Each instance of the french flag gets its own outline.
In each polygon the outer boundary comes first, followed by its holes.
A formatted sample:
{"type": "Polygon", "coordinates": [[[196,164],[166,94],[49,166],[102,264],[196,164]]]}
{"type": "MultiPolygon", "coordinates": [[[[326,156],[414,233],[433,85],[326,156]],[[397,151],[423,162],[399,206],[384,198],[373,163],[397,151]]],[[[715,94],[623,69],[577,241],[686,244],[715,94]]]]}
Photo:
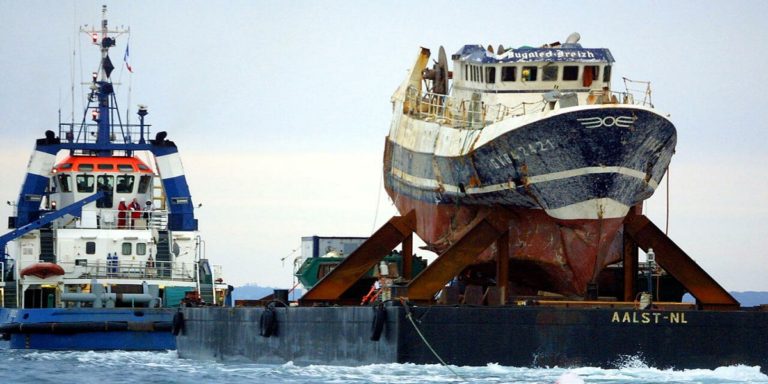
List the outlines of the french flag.
{"type": "Polygon", "coordinates": [[[129,57],[129,44],[126,44],[126,47],[124,56],[124,60],[126,67],[127,68],[129,72],[133,73],[133,71],[131,66],[128,61],[129,57]]]}

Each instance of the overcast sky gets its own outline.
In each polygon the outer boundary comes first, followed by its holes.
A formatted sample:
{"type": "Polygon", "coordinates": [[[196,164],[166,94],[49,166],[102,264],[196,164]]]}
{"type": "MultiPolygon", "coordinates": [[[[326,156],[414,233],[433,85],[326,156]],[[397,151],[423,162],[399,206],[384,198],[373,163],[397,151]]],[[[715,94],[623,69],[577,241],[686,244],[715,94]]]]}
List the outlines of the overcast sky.
{"type": "MultiPolygon", "coordinates": [[[[520,46],[562,41],[577,30],[585,47],[610,48],[615,58],[613,89],[623,90],[622,77],[652,81],[654,105],[673,119],[678,131],[678,147],[671,163],[669,235],[728,290],[768,290],[768,153],[768,115],[765,94],[768,53],[767,1],[586,2],[436,1],[226,1],[0,1],[0,160],[0,201],[16,200],[34,142],[46,129],[56,130],[59,108],[67,121],[72,108],[70,87],[98,67],[98,53],[76,29],[100,22],[101,4],[107,3],[111,26],[130,25],[131,77],[122,65],[113,73],[124,114],[130,85],[131,115],[139,103],[148,105],[153,131],[166,130],[178,145],[195,203],[204,204],[197,212],[209,259],[224,266],[227,280],[234,285],[249,283],[289,287],[293,260],[303,235],[366,236],[395,212],[381,186],[382,152],[392,112],[389,100],[423,45],[435,52],[443,44],[449,55],[465,44],[520,46]]],[[[654,222],[663,229],[667,204],[665,181],[645,209],[654,222]]],[[[122,35],[111,55],[116,66],[121,64],[127,37],[122,35]]],[[[81,114],[82,87],[76,85],[76,114],[81,114]]],[[[3,203],[0,216],[9,216],[12,210],[3,203]]]]}

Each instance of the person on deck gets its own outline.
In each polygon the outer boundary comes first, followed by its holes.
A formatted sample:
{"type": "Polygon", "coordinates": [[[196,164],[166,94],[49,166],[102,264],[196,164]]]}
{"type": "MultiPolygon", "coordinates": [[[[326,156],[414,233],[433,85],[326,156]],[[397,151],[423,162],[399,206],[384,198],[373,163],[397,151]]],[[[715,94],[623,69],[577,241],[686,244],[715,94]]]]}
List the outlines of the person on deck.
{"type": "Polygon", "coordinates": [[[128,206],[126,205],[125,198],[121,198],[121,200],[118,206],[118,228],[122,229],[126,228],[126,221],[128,217],[128,206]]]}
{"type": "Polygon", "coordinates": [[[138,202],[136,198],[133,198],[131,202],[128,207],[131,211],[130,216],[131,217],[130,226],[131,228],[135,228],[136,223],[136,219],[142,218],[141,217],[141,210],[142,212],[141,206],[138,202]]]}

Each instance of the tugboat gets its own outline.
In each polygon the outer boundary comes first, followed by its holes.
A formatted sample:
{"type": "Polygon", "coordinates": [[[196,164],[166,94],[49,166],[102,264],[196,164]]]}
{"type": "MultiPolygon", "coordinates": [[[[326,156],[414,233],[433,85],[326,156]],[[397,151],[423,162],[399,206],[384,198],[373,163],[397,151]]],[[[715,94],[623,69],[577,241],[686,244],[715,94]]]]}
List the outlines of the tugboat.
{"type": "Polygon", "coordinates": [[[80,28],[100,50],[99,70],[93,73],[82,122],[59,123],[58,132],[50,130],[36,142],[12,217],[8,220],[10,232],[0,236],[0,331],[13,348],[57,350],[160,350],[175,349],[174,333],[180,332],[173,319],[180,305],[221,305],[229,298],[220,267],[209,263],[194,213],[194,207],[176,144],[166,139],[166,132],[159,132],[151,139],[151,125],[144,123],[149,111],[145,105],[138,108],[139,125],[124,122],[117,105],[114,84],[110,76],[115,68],[108,51],[116,46],[118,37],[130,31],[109,28],[104,5],[100,28],[80,28]]]}

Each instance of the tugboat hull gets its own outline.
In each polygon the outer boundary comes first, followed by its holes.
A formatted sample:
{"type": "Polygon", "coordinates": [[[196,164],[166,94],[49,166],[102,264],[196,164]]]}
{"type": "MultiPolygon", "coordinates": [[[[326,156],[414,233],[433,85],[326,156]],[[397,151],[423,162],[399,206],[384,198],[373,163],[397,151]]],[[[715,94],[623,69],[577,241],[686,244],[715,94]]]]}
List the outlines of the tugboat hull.
{"type": "Polygon", "coordinates": [[[171,331],[175,310],[154,308],[120,308],[116,309],[70,308],[38,308],[34,309],[0,309],[0,332],[8,341],[11,349],[62,350],[171,350],[176,348],[175,338],[171,331]]]}

